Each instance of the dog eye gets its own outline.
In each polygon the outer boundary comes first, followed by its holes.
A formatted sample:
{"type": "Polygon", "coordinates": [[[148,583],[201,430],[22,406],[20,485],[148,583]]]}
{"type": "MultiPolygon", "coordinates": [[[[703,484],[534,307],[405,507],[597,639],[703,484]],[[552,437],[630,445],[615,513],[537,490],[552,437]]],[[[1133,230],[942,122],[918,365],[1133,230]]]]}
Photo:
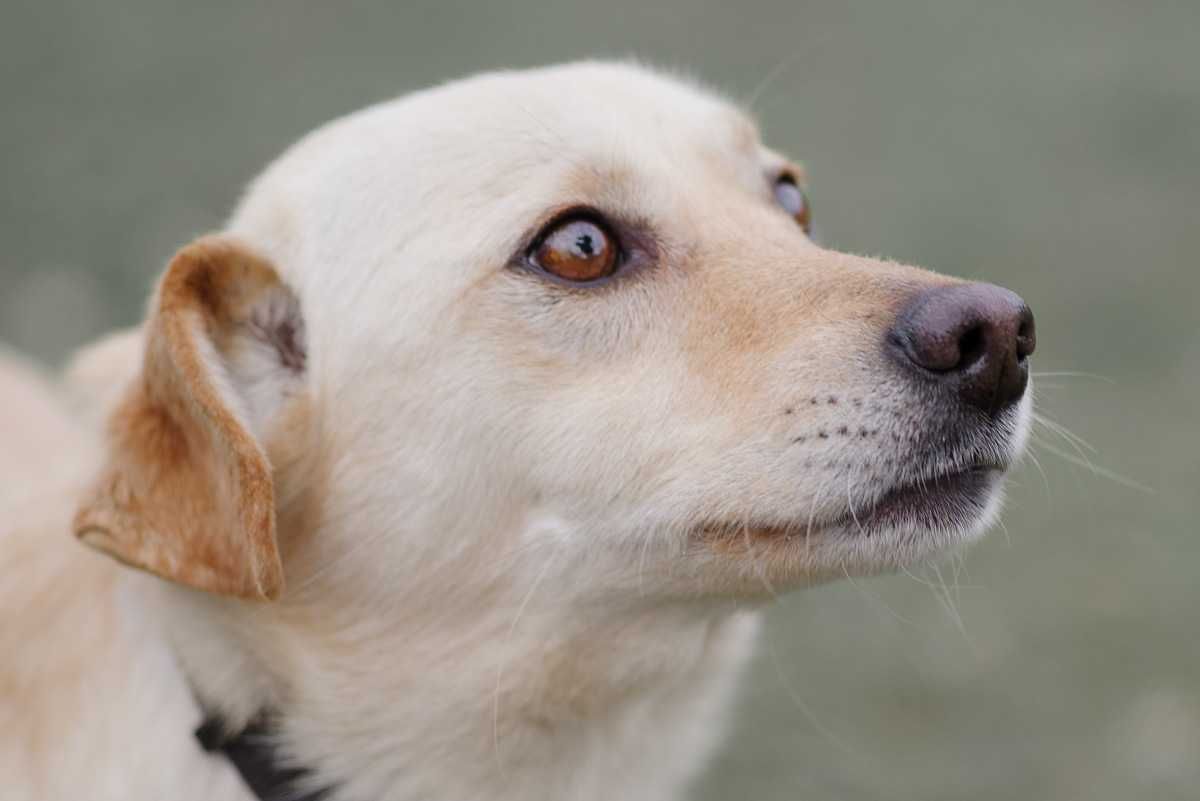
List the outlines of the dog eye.
{"type": "Polygon", "coordinates": [[[775,198],[779,205],[798,222],[805,233],[811,233],[811,209],[806,195],[796,182],[793,176],[785,173],[776,179],[773,190],[775,198]]]}
{"type": "Polygon", "coordinates": [[[609,276],[616,270],[618,259],[618,250],[610,234],[597,222],[587,218],[576,217],[559,222],[542,235],[527,257],[534,266],[564,280],[580,283],[593,281],[609,276]]]}

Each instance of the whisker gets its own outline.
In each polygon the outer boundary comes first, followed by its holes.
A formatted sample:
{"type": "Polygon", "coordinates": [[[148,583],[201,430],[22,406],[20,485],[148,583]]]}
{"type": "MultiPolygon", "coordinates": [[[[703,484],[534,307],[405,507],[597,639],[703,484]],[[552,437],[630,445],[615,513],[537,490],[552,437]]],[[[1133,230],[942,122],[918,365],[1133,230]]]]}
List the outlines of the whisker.
{"type": "Polygon", "coordinates": [[[767,89],[790,67],[794,64],[797,58],[801,55],[800,51],[794,51],[779,59],[775,64],[753,89],[744,103],[746,109],[752,111],[767,89]]]}
{"type": "Polygon", "coordinates": [[[817,489],[810,504],[810,511],[808,517],[805,538],[805,566],[811,566],[811,553],[812,531],[815,518],[816,509],[823,494],[828,481],[823,480],[817,489]]]}
{"type": "Polygon", "coordinates": [[[1012,546],[1012,542],[1009,530],[1003,520],[1002,516],[995,521],[1003,533],[1007,547],[1011,549],[1012,546]]]}
{"type": "Polygon", "coordinates": [[[1069,377],[1086,378],[1101,381],[1113,385],[1119,383],[1114,379],[1107,376],[1087,372],[1075,371],[1056,371],[1040,372],[1034,371],[1029,374],[1034,378],[1057,377],[1069,377]]]}
{"type": "Polygon", "coordinates": [[[917,623],[903,616],[894,610],[880,594],[871,592],[864,586],[857,582],[847,568],[843,565],[843,570],[844,578],[869,601],[871,605],[882,609],[898,621],[918,629],[922,628],[917,623]]]}
{"type": "Polygon", "coordinates": [[[764,588],[774,601],[780,601],[780,596],[771,583],[765,573],[763,567],[760,563],[750,536],[750,529],[747,521],[743,521],[742,526],[744,536],[751,564],[759,580],[762,584],[764,588]]]}
{"type": "Polygon", "coordinates": [[[856,759],[869,761],[863,752],[849,745],[822,723],[797,691],[788,680],[773,641],[767,638],[767,649],[775,669],[776,674],[781,686],[789,698],[810,724],[825,740],[846,754],[856,759]]]}
{"type": "Polygon", "coordinates": [[[906,565],[900,564],[898,568],[910,578],[918,583],[930,588],[936,590],[936,585],[929,581],[918,576],[910,571],[906,565]]]}
{"type": "Polygon", "coordinates": [[[852,473],[847,473],[847,500],[851,516],[859,530],[860,534],[864,535],[864,538],[869,537],[858,518],[854,508],[852,497],[853,477],[852,473]]]}
{"type": "Polygon", "coordinates": [[[935,572],[940,586],[940,594],[935,587],[934,594],[948,614],[956,628],[970,647],[974,650],[974,645],[966,630],[965,623],[955,604],[952,596],[939,567],[936,563],[931,563],[930,567],[935,572]]]}
{"type": "Polygon", "coordinates": [[[1034,452],[1030,448],[1027,452],[1028,457],[1041,477],[1046,497],[1048,503],[1052,505],[1053,498],[1047,473],[1034,452]]]}
{"type": "Polygon", "coordinates": [[[1080,458],[1049,444],[1044,441],[1039,441],[1038,446],[1079,467],[1083,468],[1096,475],[1128,488],[1152,495],[1157,494],[1153,488],[1110,470],[1092,464],[1090,460],[1080,458]]]}
{"type": "Polygon", "coordinates": [[[961,603],[961,587],[959,583],[959,578],[962,561],[961,555],[955,554],[951,554],[950,561],[950,566],[952,570],[952,585],[954,601],[957,608],[961,603]]]}
{"type": "Polygon", "coordinates": [[[1033,417],[1034,421],[1054,433],[1076,446],[1087,450],[1094,454],[1098,453],[1097,449],[1081,437],[1055,421],[1042,414],[1034,412],[1033,417]]]}

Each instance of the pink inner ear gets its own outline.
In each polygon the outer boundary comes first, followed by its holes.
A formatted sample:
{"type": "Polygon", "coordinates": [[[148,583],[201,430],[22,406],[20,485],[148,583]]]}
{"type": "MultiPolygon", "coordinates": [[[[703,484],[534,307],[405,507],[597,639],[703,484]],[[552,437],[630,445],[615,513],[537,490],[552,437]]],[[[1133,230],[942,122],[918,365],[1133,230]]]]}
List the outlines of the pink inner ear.
{"type": "Polygon", "coordinates": [[[220,389],[251,432],[260,440],[266,440],[277,427],[287,402],[304,389],[304,372],[307,360],[304,323],[297,299],[285,286],[277,285],[263,288],[243,311],[245,318],[236,323],[223,353],[216,355],[221,367],[213,372],[226,379],[220,389]]]}
{"type": "Polygon", "coordinates": [[[304,322],[300,312],[299,303],[294,294],[282,286],[265,290],[261,298],[254,302],[246,328],[255,339],[272,347],[277,354],[280,365],[298,373],[304,370],[307,358],[307,347],[304,322]]]}

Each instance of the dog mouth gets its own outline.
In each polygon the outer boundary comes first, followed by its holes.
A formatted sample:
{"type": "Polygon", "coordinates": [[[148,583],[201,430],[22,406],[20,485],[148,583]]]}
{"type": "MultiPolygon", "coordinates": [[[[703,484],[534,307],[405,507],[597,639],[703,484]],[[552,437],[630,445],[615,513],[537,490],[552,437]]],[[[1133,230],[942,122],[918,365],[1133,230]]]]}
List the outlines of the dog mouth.
{"type": "Polygon", "coordinates": [[[851,505],[846,514],[824,527],[839,526],[852,530],[856,529],[866,537],[883,528],[935,529],[966,528],[983,517],[1005,471],[1002,465],[976,465],[963,470],[941,474],[926,480],[897,485],[886,491],[879,499],[860,510],[851,505]]]}
{"type": "Polygon", "coordinates": [[[868,538],[891,531],[965,531],[978,524],[986,515],[1007,470],[1007,465],[996,463],[981,463],[919,479],[894,484],[873,499],[857,503],[848,502],[845,509],[839,512],[781,524],[760,524],[752,522],[736,526],[724,525],[702,526],[703,537],[713,543],[722,541],[731,546],[750,545],[760,542],[790,540],[840,532],[848,536],[868,538]]]}

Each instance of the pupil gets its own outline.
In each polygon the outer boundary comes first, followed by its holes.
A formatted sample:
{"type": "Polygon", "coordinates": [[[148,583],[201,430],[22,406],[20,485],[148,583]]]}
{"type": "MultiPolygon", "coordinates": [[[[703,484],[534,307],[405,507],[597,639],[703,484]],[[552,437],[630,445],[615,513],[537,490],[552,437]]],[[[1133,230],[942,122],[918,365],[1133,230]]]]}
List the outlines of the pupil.
{"type": "Polygon", "coordinates": [[[580,234],[576,240],[576,247],[582,254],[589,257],[594,255],[594,246],[592,237],[588,234],[580,234]]]}

